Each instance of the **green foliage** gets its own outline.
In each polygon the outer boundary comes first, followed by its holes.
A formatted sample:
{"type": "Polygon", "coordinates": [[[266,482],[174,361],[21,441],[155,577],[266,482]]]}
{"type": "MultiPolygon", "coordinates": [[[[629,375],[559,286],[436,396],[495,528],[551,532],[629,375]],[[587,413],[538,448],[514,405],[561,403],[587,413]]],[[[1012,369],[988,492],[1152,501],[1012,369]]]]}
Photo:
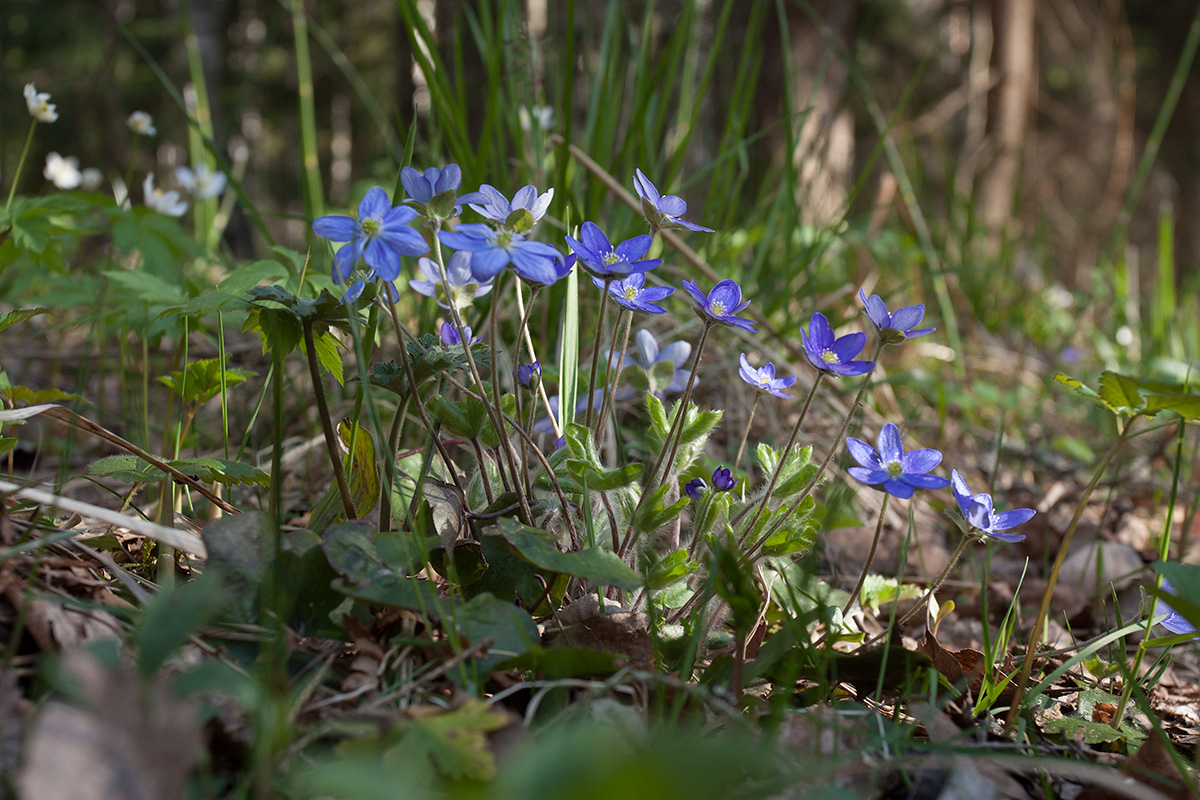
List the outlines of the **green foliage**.
{"type": "MultiPolygon", "coordinates": [[[[270,476],[260,469],[225,459],[205,457],[170,460],[164,462],[184,474],[206,483],[220,483],[228,485],[246,485],[269,486],[270,476]]],[[[98,477],[106,477],[129,483],[155,483],[165,479],[167,474],[138,456],[123,454],[101,458],[91,463],[88,468],[88,474],[98,477]]]]}
{"type": "Polygon", "coordinates": [[[1169,384],[1151,380],[1140,380],[1106,370],[1100,377],[1100,387],[1098,391],[1076,379],[1061,373],[1055,374],[1055,381],[1065,385],[1078,395],[1093,402],[1118,417],[1143,416],[1151,417],[1163,411],[1175,412],[1188,422],[1200,422],[1200,395],[1190,391],[1188,386],[1180,384],[1169,384]]]}
{"type": "Polygon", "coordinates": [[[187,405],[201,405],[216,397],[222,390],[222,385],[226,387],[242,383],[257,374],[252,371],[239,369],[224,368],[220,359],[204,359],[188,363],[184,370],[179,370],[158,378],[158,382],[167,387],[182,398],[187,405]]]}
{"type": "Polygon", "coordinates": [[[517,550],[520,555],[534,565],[550,572],[569,575],[587,580],[601,586],[615,586],[625,591],[633,591],[642,585],[642,578],[612,552],[595,547],[575,551],[563,552],[557,548],[555,538],[546,532],[524,526],[513,520],[503,518],[497,521],[496,532],[517,550]]]}

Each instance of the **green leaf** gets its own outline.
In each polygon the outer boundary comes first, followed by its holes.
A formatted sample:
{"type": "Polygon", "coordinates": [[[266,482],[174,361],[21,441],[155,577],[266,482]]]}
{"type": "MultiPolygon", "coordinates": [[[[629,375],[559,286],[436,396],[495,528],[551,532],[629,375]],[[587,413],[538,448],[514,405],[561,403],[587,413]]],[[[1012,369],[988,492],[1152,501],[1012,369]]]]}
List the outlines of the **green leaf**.
{"type": "Polygon", "coordinates": [[[11,311],[0,314],[0,332],[17,323],[42,314],[51,313],[51,309],[44,307],[33,307],[31,308],[15,309],[11,311]]]}
{"type": "Polygon", "coordinates": [[[352,500],[356,515],[361,518],[370,512],[378,504],[380,493],[380,482],[376,460],[376,449],[371,433],[364,427],[358,426],[355,432],[353,424],[344,420],[339,424],[338,431],[343,444],[349,449],[353,438],[353,451],[342,457],[352,500]]]}
{"type": "Polygon", "coordinates": [[[243,622],[257,621],[259,593],[265,569],[272,561],[274,522],[265,512],[252,511],[220,518],[205,526],[202,535],[208,554],[206,575],[210,572],[222,579],[226,596],[237,620],[243,622]]]}
{"type": "Polygon", "coordinates": [[[1144,406],[1144,402],[1133,379],[1127,377],[1111,371],[1104,371],[1100,379],[1100,400],[1114,413],[1133,415],[1140,413],[1144,406]]]}
{"type": "MultiPolygon", "coordinates": [[[[651,590],[661,590],[687,577],[699,568],[699,563],[688,560],[688,553],[686,548],[680,548],[659,558],[650,566],[644,570],[646,574],[646,583],[651,590]]],[[[649,550],[648,555],[653,556],[653,552],[649,550]]]]}
{"type": "Polygon", "coordinates": [[[651,424],[651,431],[659,443],[665,442],[670,426],[662,401],[652,394],[646,394],[646,402],[651,424]]]}
{"type": "Polygon", "coordinates": [[[327,332],[315,335],[314,342],[318,362],[340,385],[344,385],[344,365],[339,348],[340,344],[339,340],[331,334],[327,332]]]}
{"type": "Polygon", "coordinates": [[[261,333],[263,351],[264,355],[270,353],[274,357],[281,360],[298,347],[303,335],[301,322],[288,309],[260,308],[252,312],[243,326],[243,331],[257,331],[261,333]]]}
{"type": "Polygon", "coordinates": [[[508,718],[502,711],[493,708],[481,700],[468,700],[465,704],[449,711],[438,710],[434,713],[419,710],[406,725],[408,730],[397,747],[389,751],[389,758],[402,759],[415,764],[422,760],[431,760],[441,775],[453,781],[491,781],[496,775],[495,757],[488,743],[487,734],[508,724],[508,718]]]}
{"type": "Polygon", "coordinates": [[[579,577],[601,586],[613,585],[625,591],[632,591],[643,585],[640,576],[614,553],[595,547],[573,552],[563,552],[557,549],[554,537],[543,531],[527,527],[512,519],[505,518],[497,521],[496,530],[507,541],[527,560],[536,566],[558,573],[579,577]]]}
{"type": "Polygon", "coordinates": [[[186,294],[180,286],[169,284],[158,276],[143,270],[112,270],[101,273],[120,287],[118,291],[128,296],[135,297],[151,306],[159,306],[177,304],[186,299],[186,294]]]}
{"type": "MultiPolygon", "coordinates": [[[[502,662],[525,653],[532,647],[538,645],[540,639],[537,627],[528,613],[510,602],[502,601],[487,593],[474,597],[452,614],[446,613],[441,617],[450,634],[464,637],[469,644],[474,645],[487,638],[492,638],[496,641],[485,651],[485,655],[468,662],[465,670],[473,674],[473,680],[481,683],[486,679],[489,672],[502,662]]],[[[451,671],[450,678],[460,677],[459,671],[451,671]]]]}
{"type": "Polygon", "coordinates": [[[1169,395],[1151,395],[1146,398],[1145,414],[1151,415],[1164,411],[1170,411],[1178,414],[1186,420],[1192,422],[1200,422],[1200,396],[1193,394],[1171,394],[1169,395]]]}
{"type": "Polygon", "coordinates": [[[126,454],[105,457],[92,462],[87,469],[88,474],[97,477],[106,477],[129,483],[153,483],[165,479],[165,473],[153,466],[143,459],[126,454]]]}
{"type": "Polygon", "coordinates": [[[444,395],[435,395],[427,402],[426,407],[430,414],[448,431],[457,437],[471,439],[476,438],[479,434],[481,426],[477,426],[478,418],[472,419],[465,402],[453,402],[444,395]]]}
{"type": "Polygon", "coordinates": [[[1064,385],[1080,396],[1092,401],[1100,402],[1100,394],[1080,381],[1059,371],[1054,377],[1055,381],[1064,385]]]}
{"type": "Polygon", "coordinates": [[[643,533],[651,533],[656,531],[673,521],[690,503],[690,498],[685,496],[670,506],[665,506],[664,499],[669,486],[665,484],[656,490],[633,516],[632,523],[634,529],[643,533]]]}
{"type": "Polygon", "coordinates": [[[180,395],[186,404],[203,404],[214,398],[221,392],[223,374],[226,387],[242,383],[257,374],[251,371],[238,369],[222,369],[221,359],[203,359],[189,363],[184,370],[179,370],[158,378],[158,382],[180,395]]]}
{"type": "Polygon", "coordinates": [[[226,459],[207,457],[199,457],[190,459],[182,459],[166,462],[185,474],[205,482],[216,482],[229,485],[256,485],[266,487],[270,485],[270,475],[264,471],[254,467],[226,459]]]}
{"type": "Polygon", "coordinates": [[[10,401],[10,405],[20,404],[33,405],[65,401],[71,401],[87,403],[92,402],[83,397],[62,391],[56,388],[40,389],[35,390],[25,386],[8,386],[0,390],[0,395],[10,401]]]}
{"type": "Polygon", "coordinates": [[[18,442],[17,438],[7,437],[0,437],[0,455],[5,454],[14,449],[18,442]]]}
{"type": "Polygon", "coordinates": [[[615,655],[587,648],[559,647],[544,648],[536,645],[523,655],[508,660],[496,665],[499,671],[526,670],[534,672],[548,679],[599,678],[614,674],[618,670],[615,655]]]}
{"type": "Polygon", "coordinates": [[[172,653],[187,642],[188,638],[203,625],[215,619],[226,601],[226,591],[219,578],[206,572],[197,579],[176,587],[173,591],[156,593],[147,605],[134,634],[139,672],[144,679],[152,677],[172,653]]]}

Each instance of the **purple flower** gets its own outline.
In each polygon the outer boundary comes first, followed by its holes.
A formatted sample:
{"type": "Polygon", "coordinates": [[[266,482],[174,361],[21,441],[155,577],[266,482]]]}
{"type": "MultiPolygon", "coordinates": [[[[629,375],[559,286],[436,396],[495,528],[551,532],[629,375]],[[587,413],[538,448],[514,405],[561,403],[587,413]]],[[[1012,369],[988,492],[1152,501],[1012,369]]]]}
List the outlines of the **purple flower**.
{"type": "Polygon", "coordinates": [[[348,216],[330,215],[319,217],[311,225],[316,234],[331,241],[350,243],[338,250],[334,258],[333,279],[339,285],[347,281],[359,259],[363,257],[371,269],[372,277],[378,277],[390,282],[399,276],[401,255],[416,256],[428,252],[428,246],[420,234],[406,223],[417,217],[417,211],[403,206],[392,206],[383,188],[377,186],[368,191],[359,204],[357,220],[348,216]]]}
{"type": "Polygon", "coordinates": [[[713,485],[717,491],[726,492],[732,490],[736,484],[736,480],[731,475],[730,469],[725,467],[717,467],[712,474],[713,485]]]}
{"type": "Polygon", "coordinates": [[[706,481],[701,477],[697,477],[685,483],[684,490],[685,494],[690,498],[694,500],[699,498],[708,488],[706,481]]]}
{"type": "Polygon", "coordinates": [[[456,250],[472,252],[471,265],[472,276],[481,283],[490,283],[504,267],[511,263],[518,269],[539,275],[553,269],[552,262],[561,256],[555,248],[545,243],[526,240],[522,234],[506,229],[495,229],[483,223],[468,223],[459,225],[452,231],[443,231],[438,234],[442,243],[456,250]]]}
{"type": "MultiPolygon", "coordinates": [[[[1175,635],[1197,635],[1196,627],[1161,598],[1156,604],[1156,614],[1163,614],[1154,620],[1175,635]]],[[[1178,597],[1178,593],[1167,579],[1163,578],[1161,587],[1164,592],[1178,597]]]]}
{"type": "Polygon", "coordinates": [[[848,377],[864,374],[872,370],[876,364],[871,361],[853,360],[862,350],[866,342],[866,333],[858,332],[835,338],[825,316],[818,312],[811,317],[808,335],[801,329],[802,342],[808,359],[817,369],[848,377]]]}
{"type": "Polygon", "coordinates": [[[774,363],[768,363],[762,368],[753,368],[743,352],[740,357],[739,374],[744,381],[758,390],[782,398],[788,398],[792,396],[781,391],[795,384],[796,376],[790,376],[786,378],[776,378],[774,363]]]}
{"type": "Polygon", "coordinates": [[[937,328],[912,329],[923,320],[925,309],[923,304],[900,308],[891,314],[879,295],[873,294],[868,298],[860,288],[860,296],[869,317],[879,332],[884,342],[891,344],[902,342],[907,338],[916,338],[933,332],[937,328]]]}
{"type": "MultiPolygon", "coordinates": [[[[481,284],[475,281],[471,273],[471,253],[464,251],[459,251],[452,254],[446,263],[446,275],[454,304],[460,309],[467,308],[475,299],[486,296],[493,290],[493,283],[481,284]]],[[[425,280],[410,280],[409,285],[414,291],[425,296],[435,298],[441,308],[449,308],[444,289],[438,264],[431,259],[423,257],[418,260],[418,267],[425,280]]]]}
{"type": "Polygon", "coordinates": [[[639,260],[649,249],[653,241],[651,236],[642,234],[629,239],[614,247],[598,226],[588,220],[582,225],[579,241],[567,235],[566,240],[586,270],[596,278],[609,279],[647,271],[663,263],[661,259],[639,260]]]}
{"type": "Polygon", "coordinates": [[[540,383],[542,375],[542,367],[539,361],[535,360],[531,365],[518,365],[516,372],[516,376],[518,381],[522,386],[534,388],[540,383]]]}
{"type": "MultiPolygon", "coordinates": [[[[448,322],[443,322],[440,328],[440,339],[445,346],[462,345],[463,343],[455,326],[448,322]]],[[[470,326],[463,325],[463,332],[472,345],[482,342],[482,337],[471,338],[473,332],[470,326]]]]}
{"type": "Polygon", "coordinates": [[[643,214],[653,231],[664,229],[673,230],[690,230],[700,232],[713,232],[712,229],[679,219],[687,211],[687,203],[681,198],[674,195],[661,196],[655,186],[639,169],[635,169],[634,181],[636,190],[640,198],[643,214]]]}
{"type": "Polygon", "coordinates": [[[1027,508],[1020,508],[998,513],[994,511],[992,497],[986,493],[972,494],[966,482],[956,470],[952,470],[951,485],[959,510],[973,530],[999,540],[1007,542],[1018,542],[1026,539],[1024,535],[1002,533],[1026,522],[1035,515],[1035,510],[1027,508]]]}
{"type": "Polygon", "coordinates": [[[689,292],[696,304],[694,310],[697,315],[709,322],[715,322],[740,328],[756,333],[753,321],[735,316],[751,304],[749,300],[742,301],[741,287],[735,281],[726,279],[718,282],[707,296],[694,281],[684,280],[682,286],[689,292]]]}
{"type": "Polygon", "coordinates": [[[935,449],[923,449],[904,452],[899,431],[896,425],[887,422],[880,433],[878,439],[878,450],[851,436],[845,441],[852,457],[862,466],[849,468],[848,473],[860,482],[870,485],[882,485],[882,489],[893,496],[904,499],[912,497],[915,489],[940,489],[950,484],[949,479],[926,474],[941,462],[942,454],[935,449]]]}
{"type": "MultiPolygon", "coordinates": [[[[404,203],[412,206],[420,215],[428,216],[430,211],[428,207],[434,198],[446,192],[456,192],[461,183],[461,168],[456,164],[450,163],[445,168],[429,167],[423,173],[410,166],[404,167],[401,171],[401,182],[409,197],[404,203]]],[[[461,213],[461,204],[465,202],[475,202],[482,201],[483,197],[479,192],[473,192],[454,197],[453,202],[439,202],[437,210],[443,212],[436,215],[441,219],[457,216],[461,213]]]]}
{"type": "MultiPolygon", "coordinates": [[[[653,314],[666,313],[666,309],[654,304],[673,294],[674,289],[669,287],[652,287],[644,288],[645,280],[645,273],[633,273],[624,279],[611,282],[608,287],[609,293],[618,304],[630,310],[653,314]]],[[[594,284],[599,288],[605,288],[605,282],[593,277],[594,284]]]]}
{"type": "Polygon", "coordinates": [[[484,217],[504,226],[510,225],[509,218],[514,211],[527,210],[532,218],[525,230],[537,223],[545,214],[554,195],[553,188],[540,195],[533,185],[527,185],[516,192],[511,203],[498,190],[484,183],[477,194],[479,199],[471,202],[470,207],[484,217]]]}

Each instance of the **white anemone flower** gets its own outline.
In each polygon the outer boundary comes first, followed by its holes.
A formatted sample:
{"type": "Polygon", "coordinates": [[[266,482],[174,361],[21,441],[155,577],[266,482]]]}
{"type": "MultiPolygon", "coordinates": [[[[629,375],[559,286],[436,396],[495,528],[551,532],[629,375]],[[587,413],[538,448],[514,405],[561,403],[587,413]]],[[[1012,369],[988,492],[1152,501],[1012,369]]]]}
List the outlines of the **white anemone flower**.
{"type": "Polygon", "coordinates": [[[63,190],[72,190],[78,188],[84,179],[79,168],[78,158],[73,157],[64,157],[56,152],[52,152],[47,155],[43,173],[45,178],[53,182],[56,187],[63,190]]]}
{"type": "Polygon", "coordinates": [[[156,135],[157,131],[154,125],[152,117],[149,113],[142,111],[133,111],[127,119],[127,125],[132,132],[138,135],[142,135],[152,137],[156,135]]]}
{"type": "Polygon", "coordinates": [[[180,185],[190,194],[198,199],[210,199],[218,196],[225,191],[227,184],[227,179],[224,173],[220,171],[213,172],[207,164],[201,163],[193,170],[185,166],[177,167],[175,173],[176,178],[180,185]]]}
{"type": "Polygon", "coordinates": [[[178,191],[165,191],[154,186],[154,172],[147,174],[143,184],[144,202],[147,207],[159,213],[170,216],[178,217],[185,213],[188,207],[188,202],[181,199],[178,191]]]}
{"type": "Polygon", "coordinates": [[[38,92],[33,83],[27,83],[24,88],[24,95],[30,115],[38,122],[55,122],[58,118],[56,105],[49,102],[50,94],[43,92],[38,92]]]}
{"type": "Polygon", "coordinates": [[[103,185],[104,177],[100,169],[93,167],[82,169],[81,177],[82,183],[82,188],[87,191],[96,191],[103,185]]]}

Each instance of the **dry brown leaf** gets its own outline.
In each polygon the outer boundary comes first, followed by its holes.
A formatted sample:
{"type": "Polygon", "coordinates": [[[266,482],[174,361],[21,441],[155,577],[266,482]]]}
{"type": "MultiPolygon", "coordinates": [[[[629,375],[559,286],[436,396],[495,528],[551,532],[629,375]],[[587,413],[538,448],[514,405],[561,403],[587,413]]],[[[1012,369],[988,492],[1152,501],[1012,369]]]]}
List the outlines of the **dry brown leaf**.
{"type": "Polygon", "coordinates": [[[113,616],[101,610],[67,606],[57,599],[34,592],[27,595],[23,585],[14,581],[4,582],[4,595],[14,609],[26,609],[25,626],[42,652],[53,652],[92,642],[120,637],[122,627],[113,616]]]}
{"type": "Polygon", "coordinates": [[[181,797],[201,740],[194,704],[177,698],[161,683],[144,691],[132,669],[111,670],[87,653],[75,649],[64,656],[64,672],[79,688],[80,706],[55,701],[47,704],[33,723],[22,768],[18,776],[19,795],[26,800],[169,800],[181,797]]]}

